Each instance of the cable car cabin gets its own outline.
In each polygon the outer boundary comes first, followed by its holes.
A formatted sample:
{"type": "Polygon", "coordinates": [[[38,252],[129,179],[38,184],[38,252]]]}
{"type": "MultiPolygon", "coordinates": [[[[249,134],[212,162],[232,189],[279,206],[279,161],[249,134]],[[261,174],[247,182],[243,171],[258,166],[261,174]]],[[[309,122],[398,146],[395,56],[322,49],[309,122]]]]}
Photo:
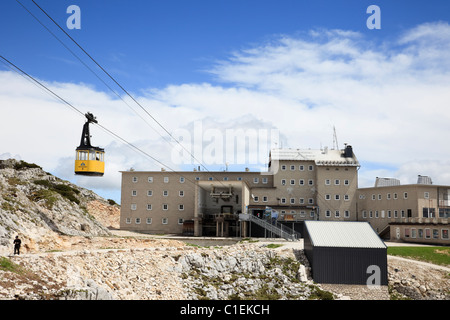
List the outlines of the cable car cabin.
{"type": "Polygon", "coordinates": [[[86,116],[87,120],[83,127],[83,130],[80,145],[76,150],[75,169],[75,174],[79,175],[94,176],[103,176],[104,174],[105,163],[104,160],[105,154],[104,149],[97,147],[92,146],[90,141],[89,124],[92,123],[98,123],[95,117],[91,113],[87,113],[86,116]]]}
{"type": "Polygon", "coordinates": [[[100,148],[84,149],[78,149],[78,147],[76,151],[75,170],[75,174],[80,175],[99,176],[103,176],[104,172],[105,165],[104,160],[104,154],[105,154],[104,150],[100,148]]]}

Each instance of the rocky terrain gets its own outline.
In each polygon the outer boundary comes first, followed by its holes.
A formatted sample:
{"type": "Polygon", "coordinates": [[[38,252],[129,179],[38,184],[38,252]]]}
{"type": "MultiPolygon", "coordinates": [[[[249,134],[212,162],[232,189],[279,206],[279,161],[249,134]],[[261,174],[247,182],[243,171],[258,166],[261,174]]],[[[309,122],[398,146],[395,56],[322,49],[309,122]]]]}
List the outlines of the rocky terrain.
{"type": "Polygon", "coordinates": [[[304,300],[309,299],[355,299],[360,300],[415,299],[450,300],[450,271],[393,257],[388,257],[389,285],[373,289],[362,286],[318,285],[313,282],[309,274],[309,265],[300,243],[277,241],[273,243],[242,241],[230,246],[199,247],[177,240],[147,235],[126,234],[118,230],[119,208],[89,191],[61,180],[45,172],[38,166],[21,161],[0,161],[0,300],[26,299],[31,300],[67,299],[72,300],[123,300],[274,299],[304,300]],[[17,234],[23,239],[22,255],[12,255],[12,241],[17,234]]]}

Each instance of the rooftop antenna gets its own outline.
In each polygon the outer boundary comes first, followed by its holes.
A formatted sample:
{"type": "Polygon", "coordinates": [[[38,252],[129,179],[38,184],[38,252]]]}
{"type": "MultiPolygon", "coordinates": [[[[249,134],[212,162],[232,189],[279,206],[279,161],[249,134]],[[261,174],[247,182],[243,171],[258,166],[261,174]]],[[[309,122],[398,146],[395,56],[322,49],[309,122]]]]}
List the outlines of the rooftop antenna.
{"type": "Polygon", "coordinates": [[[337,136],[335,126],[333,126],[333,149],[339,150],[337,136]]]}

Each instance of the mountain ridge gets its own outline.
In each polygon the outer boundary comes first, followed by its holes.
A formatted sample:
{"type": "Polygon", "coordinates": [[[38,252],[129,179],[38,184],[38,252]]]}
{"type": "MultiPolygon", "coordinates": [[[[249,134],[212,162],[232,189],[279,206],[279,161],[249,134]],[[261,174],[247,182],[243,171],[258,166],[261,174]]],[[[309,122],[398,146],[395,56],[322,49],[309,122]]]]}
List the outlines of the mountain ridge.
{"type": "Polygon", "coordinates": [[[20,160],[9,159],[0,161],[0,253],[11,251],[13,239],[17,235],[23,239],[23,249],[30,252],[40,250],[45,246],[52,247],[52,242],[56,247],[62,236],[80,236],[84,237],[111,236],[109,229],[118,227],[118,222],[120,214],[120,207],[116,204],[112,204],[92,191],[78,186],[68,181],[63,180],[45,171],[38,165],[20,160]]]}

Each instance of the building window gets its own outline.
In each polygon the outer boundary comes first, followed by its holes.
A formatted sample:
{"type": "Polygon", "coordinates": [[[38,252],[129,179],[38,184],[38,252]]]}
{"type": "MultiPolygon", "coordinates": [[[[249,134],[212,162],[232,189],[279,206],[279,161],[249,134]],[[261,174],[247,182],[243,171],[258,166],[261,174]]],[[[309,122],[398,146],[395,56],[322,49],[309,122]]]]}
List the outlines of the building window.
{"type": "Polygon", "coordinates": [[[394,218],[398,218],[398,210],[394,210],[394,218]]]}
{"type": "Polygon", "coordinates": [[[295,165],[291,165],[290,168],[291,171],[294,171],[295,169],[295,165]]]}
{"type": "Polygon", "coordinates": [[[183,211],[184,209],[184,204],[179,204],[179,211],[183,211]]]}
{"type": "Polygon", "coordinates": [[[325,196],[325,200],[331,200],[331,195],[327,194],[325,196]]]}
{"type": "Polygon", "coordinates": [[[389,200],[391,199],[391,194],[389,193],[388,192],[386,197],[388,201],[389,200]]]}
{"type": "Polygon", "coordinates": [[[152,205],[151,204],[147,204],[147,210],[152,210],[152,205]]]}
{"type": "Polygon", "coordinates": [[[379,218],[379,212],[377,209],[375,212],[375,218],[379,218]]]}
{"type": "Polygon", "coordinates": [[[140,224],[141,222],[141,218],[136,218],[135,220],[135,224],[140,224]]]}
{"type": "Polygon", "coordinates": [[[295,204],[295,198],[290,198],[290,204],[295,204]]]}
{"type": "Polygon", "coordinates": [[[263,196],[263,202],[268,202],[268,197],[267,196],[263,196]]]}
{"type": "Polygon", "coordinates": [[[349,185],[349,180],[344,180],[344,185],[348,185],[347,186],[349,185]]]}
{"type": "Polygon", "coordinates": [[[286,169],[286,165],[282,165],[281,168],[281,170],[285,171],[286,169]]]}
{"type": "Polygon", "coordinates": [[[403,195],[404,199],[407,199],[408,197],[408,193],[406,192],[405,191],[403,195]]]}
{"type": "Polygon", "coordinates": [[[441,238],[444,240],[449,240],[449,229],[442,229],[441,232],[441,238]]]}
{"type": "Polygon", "coordinates": [[[168,218],[162,218],[162,224],[166,225],[167,223],[168,225],[168,218]]]}
{"type": "Polygon", "coordinates": [[[286,198],[281,198],[281,202],[282,204],[286,204],[286,198]]]}
{"type": "Polygon", "coordinates": [[[150,217],[146,218],[146,224],[152,224],[152,218],[148,218],[150,217]]]}
{"type": "Polygon", "coordinates": [[[344,217],[346,218],[350,218],[350,211],[349,210],[345,210],[344,213],[344,217]]]}
{"type": "Polygon", "coordinates": [[[308,204],[314,204],[314,199],[313,198],[309,198],[308,200],[308,204]]]}
{"type": "Polygon", "coordinates": [[[381,194],[378,194],[378,200],[382,200],[382,198],[381,194]]]}
{"type": "Polygon", "coordinates": [[[238,181],[242,181],[242,177],[238,177],[237,180],[238,181]]]}
{"type": "Polygon", "coordinates": [[[184,183],[185,182],[185,178],[184,177],[180,177],[180,181],[179,179],[180,183],[184,183]]]}
{"type": "Polygon", "coordinates": [[[132,178],[132,182],[135,183],[139,182],[138,181],[138,177],[133,176],[135,177],[132,178]]]}
{"type": "Polygon", "coordinates": [[[178,224],[181,225],[184,223],[184,219],[183,218],[179,218],[178,220],[178,224]]]}
{"type": "Polygon", "coordinates": [[[398,199],[398,197],[397,193],[394,193],[394,199],[398,199]]]}
{"type": "Polygon", "coordinates": [[[132,190],[132,196],[137,196],[137,191],[136,190],[132,190]]]}
{"type": "Polygon", "coordinates": [[[325,215],[325,216],[329,218],[331,215],[331,211],[330,210],[326,210],[325,215]]]}
{"type": "Polygon", "coordinates": [[[304,204],[304,198],[300,198],[299,201],[300,204],[304,204]]]}
{"type": "Polygon", "coordinates": [[[372,194],[372,200],[375,200],[375,194],[372,194]]]}
{"type": "Polygon", "coordinates": [[[309,171],[313,171],[314,169],[313,165],[309,165],[308,168],[309,171]]]}
{"type": "Polygon", "coordinates": [[[228,181],[230,179],[227,177],[223,177],[223,181],[228,181]]]}
{"type": "Polygon", "coordinates": [[[330,179],[326,179],[325,181],[325,185],[330,185],[331,183],[330,179]]]}
{"type": "Polygon", "coordinates": [[[253,180],[253,181],[255,184],[259,183],[259,178],[255,177],[253,180]]]}
{"type": "Polygon", "coordinates": [[[131,204],[131,210],[135,211],[136,209],[137,211],[137,205],[135,204],[131,204]]]}
{"type": "Polygon", "coordinates": [[[312,186],[313,184],[313,180],[311,179],[308,180],[308,185],[312,186]]]}
{"type": "Polygon", "coordinates": [[[281,180],[281,185],[286,185],[286,180],[284,179],[281,180]]]}
{"type": "Polygon", "coordinates": [[[208,179],[209,181],[213,181],[213,177],[209,177],[208,179]]]}
{"type": "Polygon", "coordinates": [[[388,210],[388,218],[391,218],[391,210],[388,210]]]}
{"type": "Polygon", "coordinates": [[[164,190],[163,192],[163,196],[168,196],[168,192],[169,194],[168,190],[164,190]]]}
{"type": "Polygon", "coordinates": [[[169,177],[164,177],[163,179],[164,183],[168,183],[169,181],[169,177]]]}
{"type": "Polygon", "coordinates": [[[304,171],[304,165],[299,165],[299,169],[300,171],[304,171]]]}
{"type": "Polygon", "coordinates": [[[200,180],[200,177],[195,177],[195,180],[198,181],[200,180]]]}
{"type": "Polygon", "coordinates": [[[168,204],[163,204],[163,207],[162,205],[163,210],[168,210],[168,204]]]}
{"type": "Polygon", "coordinates": [[[347,195],[344,195],[344,199],[345,201],[349,201],[349,195],[345,194],[347,195]]]}
{"type": "Polygon", "coordinates": [[[340,212],[341,211],[337,210],[335,212],[335,217],[338,218],[340,217],[340,212]]]}
{"type": "Polygon", "coordinates": [[[148,177],[148,183],[153,183],[153,177],[148,177]]]}
{"type": "Polygon", "coordinates": [[[152,190],[148,190],[147,192],[147,196],[152,196],[153,194],[152,190]]]}
{"type": "Polygon", "coordinates": [[[179,194],[180,197],[184,197],[184,192],[185,191],[181,190],[180,189],[179,194]]]}
{"type": "Polygon", "coordinates": [[[334,184],[336,185],[340,185],[340,180],[339,179],[335,179],[334,184]]]}
{"type": "Polygon", "coordinates": [[[424,192],[424,197],[425,199],[429,199],[429,192],[424,192]]]}
{"type": "Polygon", "coordinates": [[[366,210],[363,210],[362,213],[363,218],[367,218],[367,214],[366,210]]]}
{"type": "Polygon", "coordinates": [[[268,182],[268,178],[262,178],[262,182],[263,184],[267,184],[268,182]]]}
{"type": "Polygon", "coordinates": [[[340,200],[340,195],[338,194],[335,195],[335,200],[340,200]]]}
{"type": "Polygon", "coordinates": [[[126,224],[131,224],[131,218],[126,218],[126,224]]]}
{"type": "Polygon", "coordinates": [[[290,179],[290,185],[295,185],[295,179],[290,179]]]}
{"type": "Polygon", "coordinates": [[[254,199],[253,197],[254,202],[259,202],[259,196],[254,196],[254,199]]]}
{"type": "Polygon", "coordinates": [[[302,186],[304,185],[304,179],[300,179],[299,181],[299,185],[302,186]]]}

